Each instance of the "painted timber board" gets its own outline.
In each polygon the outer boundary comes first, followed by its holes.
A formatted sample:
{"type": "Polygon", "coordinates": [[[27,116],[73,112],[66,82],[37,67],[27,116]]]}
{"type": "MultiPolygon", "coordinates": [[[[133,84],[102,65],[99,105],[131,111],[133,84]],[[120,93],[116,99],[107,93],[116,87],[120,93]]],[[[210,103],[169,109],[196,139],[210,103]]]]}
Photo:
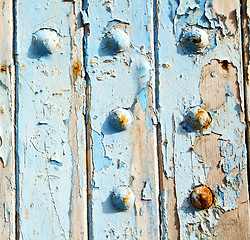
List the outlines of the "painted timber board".
{"type": "MultiPolygon", "coordinates": [[[[82,43],[83,31],[80,14],[81,10],[81,2],[53,1],[17,1],[17,30],[18,98],[17,139],[18,145],[17,149],[18,153],[19,171],[19,196],[18,206],[20,239],[86,239],[87,229],[86,214],[87,210],[86,197],[86,177],[84,112],[85,92],[85,83],[82,71],[83,54],[82,43]],[[37,43],[41,32],[53,36],[53,40],[60,39],[54,50],[52,45],[47,45],[53,53],[48,52],[37,43]]],[[[48,39],[44,39],[41,44],[45,44],[48,39]]]]}
{"type": "Polygon", "coordinates": [[[249,143],[249,28],[249,4],[247,0],[220,1],[216,0],[119,0],[70,0],[60,1],[16,0],[12,1],[0,1],[1,38],[0,51],[0,216],[0,239],[69,239],[73,240],[98,239],[249,239],[249,200],[247,180],[247,147],[249,143]],[[197,210],[191,203],[190,195],[195,186],[207,186],[213,193],[213,204],[207,210],[197,210]],[[193,129],[198,126],[190,123],[195,107],[206,109],[213,121],[200,131],[193,129]],[[123,209],[121,203],[114,205],[114,190],[120,186],[129,186],[135,196],[135,203],[131,195],[123,197],[123,204],[131,208],[123,209]],[[111,110],[122,108],[121,124],[117,127],[116,114],[111,110]],[[192,42],[189,33],[202,34],[192,42]]]}
{"type": "MultiPolygon", "coordinates": [[[[90,114],[92,147],[93,151],[91,175],[91,190],[89,194],[91,203],[90,210],[90,226],[91,230],[89,239],[159,239],[158,194],[158,172],[156,150],[156,138],[154,122],[155,117],[154,110],[154,83],[153,58],[154,54],[153,35],[153,4],[152,0],[142,1],[123,1],[89,1],[88,13],[91,32],[88,38],[87,52],[88,58],[86,67],[91,89],[90,114]],[[136,197],[135,204],[126,211],[119,210],[112,204],[111,197],[112,192],[115,188],[123,185],[130,186],[136,197]],[[109,118],[109,113],[115,108],[123,108],[131,111],[133,120],[132,126],[124,131],[116,130],[109,118]],[[112,45],[105,42],[106,34],[115,29],[123,31],[129,38],[129,43],[126,49],[120,52],[113,52],[112,45]]],[[[118,40],[123,42],[123,38],[118,40]]]]}
{"type": "Polygon", "coordinates": [[[15,94],[14,90],[15,78],[15,72],[13,54],[13,14],[13,6],[11,1],[0,1],[0,9],[1,7],[0,20],[1,24],[0,29],[0,167],[0,222],[1,228],[0,233],[1,239],[15,239],[15,178],[14,135],[14,108],[15,94]]]}
{"type": "Polygon", "coordinates": [[[246,172],[247,166],[247,155],[245,141],[245,130],[243,80],[241,54],[241,34],[239,1],[231,1],[224,4],[219,1],[167,1],[159,1],[158,10],[158,39],[159,57],[158,61],[159,83],[159,113],[162,142],[160,146],[162,159],[162,194],[161,198],[163,203],[162,210],[162,239],[249,239],[249,209],[246,172]],[[212,115],[212,125],[204,131],[196,132],[186,128],[190,122],[185,117],[189,110],[197,106],[202,107],[212,115]],[[214,192],[214,203],[212,207],[206,210],[198,210],[193,207],[190,200],[190,194],[194,187],[201,185],[206,185],[214,192]],[[184,38],[185,31],[189,31],[192,27],[205,32],[209,40],[204,51],[199,53],[185,47],[184,38]]]}

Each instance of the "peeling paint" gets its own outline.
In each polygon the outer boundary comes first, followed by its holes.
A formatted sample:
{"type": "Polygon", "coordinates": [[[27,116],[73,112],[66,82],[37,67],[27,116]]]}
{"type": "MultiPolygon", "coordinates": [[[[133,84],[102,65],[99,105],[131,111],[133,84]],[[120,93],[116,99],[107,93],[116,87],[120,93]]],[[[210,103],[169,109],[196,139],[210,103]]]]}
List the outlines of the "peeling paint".
{"type": "MultiPolygon", "coordinates": [[[[244,194],[246,187],[243,183],[246,176],[242,173],[246,167],[246,151],[244,141],[244,116],[242,110],[243,89],[242,82],[240,43],[240,35],[237,29],[239,24],[238,19],[236,28],[228,20],[228,13],[233,12],[238,13],[238,2],[237,10],[233,9],[234,3],[230,3],[224,12],[215,12],[223,7],[214,1],[191,1],[167,1],[159,3],[159,27],[158,31],[159,45],[159,65],[168,63],[172,68],[166,68],[159,74],[159,119],[162,132],[162,143],[163,165],[165,176],[174,179],[177,202],[178,219],[180,223],[179,235],[181,239],[211,239],[213,234],[221,236],[223,227],[223,214],[231,210],[240,211],[237,203],[240,197],[246,198],[244,194]],[[211,48],[203,54],[185,54],[181,49],[180,40],[184,31],[193,26],[206,30],[211,41],[211,48]],[[211,126],[202,132],[186,132],[182,127],[183,119],[189,108],[200,106],[211,113],[212,119],[211,126]],[[208,181],[216,200],[212,208],[205,211],[201,210],[195,210],[190,201],[191,190],[198,185],[205,185],[208,181]],[[210,138],[215,139],[214,145],[210,143],[210,138]],[[202,149],[198,149],[197,140],[202,149]],[[166,36],[168,36],[168,44],[166,44],[166,36]]],[[[163,236],[168,234],[169,228],[162,223],[163,236]]],[[[163,211],[167,212],[169,207],[167,206],[163,211]]],[[[163,182],[163,189],[168,185],[163,182]]],[[[233,213],[226,216],[230,218],[233,213]]]]}

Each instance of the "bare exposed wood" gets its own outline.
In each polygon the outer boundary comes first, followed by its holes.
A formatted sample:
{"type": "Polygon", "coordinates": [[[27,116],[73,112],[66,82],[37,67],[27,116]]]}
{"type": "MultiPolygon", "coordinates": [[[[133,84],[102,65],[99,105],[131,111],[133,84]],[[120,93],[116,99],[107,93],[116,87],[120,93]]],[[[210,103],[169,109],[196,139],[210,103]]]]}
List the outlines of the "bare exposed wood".
{"type": "MultiPolygon", "coordinates": [[[[159,154],[162,155],[161,192],[168,200],[163,201],[165,205],[160,207],[165,214],[161,216],[162,226],[162,239],[204,239],[208,238],[229,239],[247,239],[249,230],[247,182],[246,168],[247,156],[245,141],[244,114],[244,97],[242,71],[240,11],[238,1],[223,2],[214,0],[212,4],[194,1],[182,1],[175,3],[167,0],[159,3],[159,13],[158,17],[159,25],[158,33],[159,45],[159,109],[161,133],[161,145],[159,154]],[[197,210],[191,205],[190,194],[194,187],[202,184],[209,186],[215,197],[214,205],[207,210],[197,210]],[[211,126],[206,130],[197,132],[188,126],[190,119],[184,117],[195,105],[210,111],[213,120],[211,126]],[[185,45],[184,34],[194,27],[203,34],[207,31],[209,35],[207,45],[205,41],[202,49],[195,51],[185,45]],[[174,195],[169,195],[171,183],[174,183],[174,195]],[[233,222],[237,222],[237,226],[230,227],[233,222]],[[178,205],[173,209],[173,203],[178,205]],[[177,221],[173,222],[177,215],[177,221]]],[[[196,44],[204,40],[202,34],[200,39],[196,44]]]]}
{"type": "Polygon", "coordinates": [[[250,87],[249,78],[250,74],[249,61],[249,29],[250,15],[249,8],[250,2],[247,0],[242,0],[241,3],[241,10],[242,16],[241,20],[242,32],[242,42],[243,60],[244,66],[243,64],[244,82],[244,90],[245,96],[244,94],[245,100],[245,108],[246,128],[247,126],[246,133],[246,141],[248,148],[248,182],[250,178],[250,176],[249,178],[250,168],[250,162],[249,164],[250,154],[249,148],[250,144],[250,137],[249,133],[250,123],[250,93],[250,87]]]}
{"type": "MultiPolygon", "coordinates": [[[[93,142],[93,160],[89,165],[90,176],[92,176],[90,188],[91,206],[90,221],[91,239],[115,238],[128,239],[158,239],[159,235],[158,200],[158,183],[155,130],[156,119],[154,111],[154,77],[151,70],[153,65],[153,8],[152,1],[124,1],[119,2],[111,1],[91,1],[88,10],[90,29],[90,34],[88,38],[88,54],[87,71],[89,75],[91,86],[91,106],[90,110],[91,132],[90,138],[93,142]],[[111,194],[114,188],[123,185],[129,185],[136,196],[135,204],[126,211],[120,211],[111,203],[111,194]],[[133,123],[130,128],[123,131],[115,129],[108,117],[110,112],[117,107],[128,109],[133,115],[133,123]],[[105,42],[105,37],[116,29],[124,36],[125,40],[129,37],[129,43],[123,51],[112,52],[115,48],[116,42],[105,42]]],[[[123,42],[122,36],[118,41],[123,42]]]]}
{"type": "Polygon", "coordinates": [[[0,7],[1,11],[0,16],[0,20],[1,24],[0,29],[0,223],[1,227],[0,234],[0,239],[15,239],[15,176],[14,137],[14,108],[15,94],[14,90],[15,78],[15,73],[13,57],[13,8],[12,1],[0,1],[0,7]]]}

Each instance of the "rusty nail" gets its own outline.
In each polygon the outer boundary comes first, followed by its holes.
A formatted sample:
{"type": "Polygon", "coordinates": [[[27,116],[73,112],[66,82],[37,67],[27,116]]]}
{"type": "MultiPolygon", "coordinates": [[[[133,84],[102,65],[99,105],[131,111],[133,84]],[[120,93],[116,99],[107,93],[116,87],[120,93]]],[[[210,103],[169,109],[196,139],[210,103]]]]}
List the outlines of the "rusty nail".
{"type": "Polygon", "coordinates": [[[113,110],[112,110],[109,115],[109,120],[110,118],[111,123],[118,131],[122,131],[127,129],[128,128],[129,128],[132,123],[132,118],[133,120],[132,114],[129,110],[122,108],[118,108],[113,110]]]}
{"type": "Polygon", "coordinates": [[[194,146],[191,146],[189,149],[190,152],[194,151],[194,146]]]}
{"type": "Polygon", "coordinates": [[[129,47],[130,41],[128,36],[124,30],[117,28],[112,28],[111,30],[106,33],[105,40],[105,44],[108,50],[109,51],[113,53],[117,53],[121,52],[125,50],[129,47]]]}
{"type": "Polygon", "coordinates": [[[192,205],[196,208],[201,210],[208,209],[213,203],[213,199],[214,199],[212,191],[207,187],[205,186],[197,186],[199,187],[195,187],[193,191],[192,191],[190,196],[192,205]]]}
{"type": "Polygon", "coordinates": [[[190,108],[185,117],[185,128],[189,131],[198,131],[206,129],[210,126],[212,119],[210,114],[204,109],[197,106],[197,107],[190,108]]]}
{"type": "Polygon", "coordinates": [[[114,188],[114,189],[112,193],[111,198],[111,199],[114,206],[118,209],[122,211],[124,211],[128,209],[132,206],[134,205],[135,200],[135,196],[130,187],[128,186],[121,186],[114,188]]]}
{"type": "Polygon", "coordinates": [[[53,53],[57,48],[59,44],[59,39],[58,35],[56,31],[52,29],[39,29],[33,36],[33,42],[35,46],[40,52],[45,54],[48,53],[53,53]]]}
{"type": "Polygon", "coordinates": [[[207,31],[200,28],[194,27],[189,27],[188,29],[184,30],[182,39],[181,40],[182,46],[184,46],[187,51],[193,53],[200,53],[202,52],[209,47],[210,43],[209,42],[209,37],[207,31]]]}

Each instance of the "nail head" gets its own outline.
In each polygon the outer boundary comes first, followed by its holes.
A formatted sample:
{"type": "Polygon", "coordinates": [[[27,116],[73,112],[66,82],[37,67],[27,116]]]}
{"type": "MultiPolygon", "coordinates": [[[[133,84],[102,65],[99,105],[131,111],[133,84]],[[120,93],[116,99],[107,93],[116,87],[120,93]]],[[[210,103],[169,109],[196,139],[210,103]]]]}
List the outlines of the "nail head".
{"type": "Polygon", "coordinates": [[[128,209],[134,205],[135,200],[135,196],[130,187],[128,186],[119,186],[114,189],[112,193],[111,198],[113,205],[119,210],[124,211],[128,209]]]}
{"type": "Polygon", "coordinates": [[[213,203],[213,196],[212,192],[208,187],[204,186],[197,186],[199,187],[195,187],[193,191],[191,193],[191,197],[190,195],[192,205],[196,208],[201,210],[208,209],[213,203]]]}

